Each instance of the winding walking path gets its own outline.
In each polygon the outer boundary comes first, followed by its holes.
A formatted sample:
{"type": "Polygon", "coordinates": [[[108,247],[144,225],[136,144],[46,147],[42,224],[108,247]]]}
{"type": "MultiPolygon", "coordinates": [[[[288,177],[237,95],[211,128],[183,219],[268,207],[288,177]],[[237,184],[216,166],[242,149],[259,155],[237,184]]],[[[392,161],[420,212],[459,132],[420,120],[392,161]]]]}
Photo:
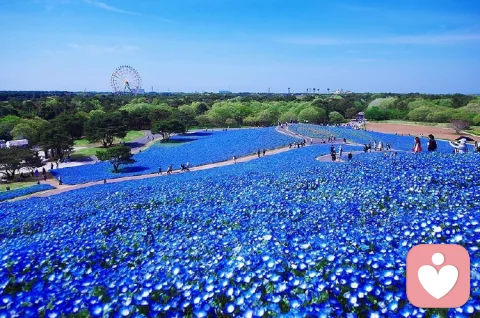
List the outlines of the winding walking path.
{"type": "MultiPolygon", "coordinates": [[[[104,181],[98,181],[72,185],[59,185],[57,180],[54,178],[49,178],[45,183],[49,184],[57,188],[55,189],[39,192],[5,201],[3,202],[12,202],[34,197],[46,197],[74,190],[89,187],[91,186],[104,184],[104,181]]],[[[306,146],[312,145],[325,144],[321,138],[312,138],[298,134],[289,130],[288,127],[284,128],[277,127],[277,132],[293,137],[307,140],[306,146]]],[[[116,183],[131,180],[136,180],[161,177],[168,176],[164,171],[161,175],[157,173],[134,176],[129,176],[120,178],[106,179],[107,183],[116,183]]],[[[230,160],[207,164],[199,166],[191,167],[189,171],[198,171],[231,165],[234,164],[233,159],[230,160]]],[[[280,153],[296,149],[296,147],[287,147],[279,148],[267,151],[266,156],[274,155],[280,153]]],[[[155,140],[147,141],[146,135],[141,142],[142,146],[135,148],[136,152],[149,147],[155,142],[159,140],[157,136],[155,140]]],[[[253,154],[235,159],[237,163],[246,162],[260,158],[257,154],[253,154]]],[[[320,161],[331,161],[331,155],[323,155],[316,159],[320,161]]],[[[339,139],[333,142],[329,142],[328,144],[344,144],[342,140],[339,139]]],[[[175,169],[171,174],[186,173],[175,169]]],[[[352,143],[348,143],[348,145],[359,146],[359,144],[352,143]]]]}

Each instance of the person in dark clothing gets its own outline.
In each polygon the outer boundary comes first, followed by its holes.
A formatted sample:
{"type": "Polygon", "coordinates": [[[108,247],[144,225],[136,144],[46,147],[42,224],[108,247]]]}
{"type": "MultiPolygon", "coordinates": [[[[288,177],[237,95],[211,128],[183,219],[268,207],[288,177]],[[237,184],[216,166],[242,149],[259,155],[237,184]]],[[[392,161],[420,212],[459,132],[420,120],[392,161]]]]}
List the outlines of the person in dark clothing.
{"type": "Polygon", "coordinates": [[[47,175],[45,174],[43,175],[44,181],[47,181],[47,175]]]}
{"type": "Polygon", "coordinates": [[[349,151],[348,156],[348,160],[351,160],[353,156],[351,151],[350,153],[349,151]]]}
{"type": "Polygon", "coordinates": [[[259,149],[257,152],[258,159],[259,158],[260,158],[261,153],[259,149]]]}
{"type": "Polygon", "coordinates": [[[335,149],[333,145],[331,145],[330,152],[331,150],[331,154],[333,154],[335,151],[335,149]]]}
{"type": "Polygon", "coordinates": [[[334,150],[331,154],[332,160],[332,162],[335,162],[336,160],[336,154],[334,150]]]}
{"type": "Polygon", "coordinates": [[[437,149],[437,144],[435,140],[433,135],[431,134],[427,136],[429,137],[428,145],[428,150],[429,152],[434,151],[437,149]]]}
{"type": "Polygon", "coordinates": [[[158,169],[158,174],[161,174],[162,173],[162,169],[160,166],[158,169]]]}
{"type": "Polygon", "coordinates": [[[263,155],[264,157],[266,153],[266,149],[263,149],[263,155]]]}
{"type": "Polygon", "coordinates": [[[42,169],[42,175],[46,176],[44,175],[46,175],[46,171],[44,166],[42,169]]]}

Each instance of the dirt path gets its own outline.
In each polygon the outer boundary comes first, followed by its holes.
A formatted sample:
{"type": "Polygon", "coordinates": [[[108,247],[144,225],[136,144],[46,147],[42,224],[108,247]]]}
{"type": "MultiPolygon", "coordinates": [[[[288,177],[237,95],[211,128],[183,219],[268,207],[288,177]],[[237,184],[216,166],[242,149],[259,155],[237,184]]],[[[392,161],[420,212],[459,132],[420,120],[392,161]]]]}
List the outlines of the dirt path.
{"type": "MultiPolygon", "coordinates": [[[[426,126],[411,124],[401,124],[381,123],[377,123],[367,122],[366,126],[367,130],[371,130],[379,132],[390,133],[390,134],[395,133],[404,135],[419,136],[422,134],[426,137],[430,134],[434,135],[436,139],[454,140],[460,136],[460,135],[455,134],[454,130],[450,128],[445,128],[430,126],[426,126]]],[[[467,135],[475,140],[480,141],[480,136],[467,135]]]]}

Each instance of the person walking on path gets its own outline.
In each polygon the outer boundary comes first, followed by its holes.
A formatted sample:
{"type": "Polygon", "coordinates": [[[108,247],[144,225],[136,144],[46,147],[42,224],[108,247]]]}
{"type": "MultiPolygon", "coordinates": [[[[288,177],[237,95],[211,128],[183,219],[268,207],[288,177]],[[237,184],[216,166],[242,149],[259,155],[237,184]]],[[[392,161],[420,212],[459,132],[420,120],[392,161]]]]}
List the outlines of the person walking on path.
{"type": "Polygon", "coordinates": [[[263,155],[264,157],[266,153],[266,149],[263,149],[263,155]]]}
{"type": "Polygon", "coordinates": [[[261,152],[262,151],[258,150],[257,153],[258,158],[260,158],[261,152]]]}
{"type": "Polygon", "coordinates": [[[167,175],[172,173],[173,169],[173,165],[172,164],[170,165],[169,166],[167,170],[167,175]]]}
{"type": "Polygon", "coordinates": [[[414,140],[414,146],[412,150],[414,153],[418,153],[422,152],[421,142],[419,138],[420,137],[415,137],[414,140]]]}
{"type": "Polygon", "coordinates": [[[36,178],[38,179],[39,175],[39,173],[38,168],[37,170],[36,168],[34,173],[36,178]]]}
{"type": "Polygon", "coordinates": [[[429,134],[428,137],[429,137],[428,146],[428,148],[427,146],[429,152],[435,151],[437,148],[437,144],[435,140],[433,135],[431,134],[429,134]]]}
{"type": "Polygon", "coordinates": [[[233,156],[233,161],[235,165],[237,162],[237,160],[236,156],[233,156]]]}
{"type": "Polygon", "coordinates": [[[159,167],[158,170],[158,174],[161,174],[162,172],[162,167],[159,167]]]}
{"type": "Polygon", "coordinates": [[[332,162],[335,162],[336,160],[336,154],[334,150],[331,154],[332,160],[332,162]]]}
{"type": "Polygon", "coordinates": [[[351,160],[353,156],[351,150],[348,154],[348,160],[350,161],[351,160]]]}
{"type": "Polygon", "coordinates": [[[342,157],[343,150],[341,144],[339,147],[339,158],[343,158],[342,157]]]}
{"type": "Polygon", "coordinates": [[[46,171],[45,167],[42,167],[42,175],[46,176],[44,175],[46,175],[46,171]]]}
{"type": "Polygon", "coordinates": [[[54,169],[53,162],[52,162],[50,166],[50,170],[53,170],[54,169]]]}

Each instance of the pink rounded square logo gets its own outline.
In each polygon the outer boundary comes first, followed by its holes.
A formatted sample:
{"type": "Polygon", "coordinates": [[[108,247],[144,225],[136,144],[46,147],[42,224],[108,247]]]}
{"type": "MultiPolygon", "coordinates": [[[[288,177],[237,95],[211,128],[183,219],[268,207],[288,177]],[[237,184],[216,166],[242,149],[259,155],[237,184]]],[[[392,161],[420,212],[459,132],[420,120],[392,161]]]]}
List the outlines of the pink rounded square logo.
{"type": "Polygon", "coordinates": [[[406,269],[406,291],[408,299],[414,306],[422,308],[454,308],[462,306],[468,301],[470,293],[470,260],[468,252],[461,245],[447,244],[423,244],[412,247],[407,256],[406,269]]]}

